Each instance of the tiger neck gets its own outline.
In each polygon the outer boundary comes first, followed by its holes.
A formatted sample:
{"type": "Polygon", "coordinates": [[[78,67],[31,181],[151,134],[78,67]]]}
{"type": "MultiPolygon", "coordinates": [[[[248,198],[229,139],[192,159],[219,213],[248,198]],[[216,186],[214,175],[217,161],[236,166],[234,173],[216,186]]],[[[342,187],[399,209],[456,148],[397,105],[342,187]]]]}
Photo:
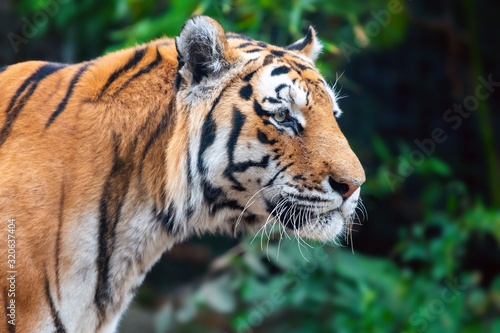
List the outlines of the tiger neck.
{"type": "MultiPolygon", "coordinates": [[[[111,147],[112,161],[104,172],[104,184],[102,189],[97,212],[98,250],[96,262],[97,270],[97,279],[92,303],[96,306],[97,330],[103,332],[112,331],[117,321],[143,280],[146,273],[165,251],[179,240],[170,230],[170,226],[173,222],[173,207],[168,197],[169,182],[176,181],[184,172],[182,168],[174,168],[168,172],[168,166],[182,151],[170,153],[167,148],[175,136],[177,117],[176,98],[174,82],[177,64],[174,60],[163,59],[151,72],[149,77],[145,75],[133,81],[136,87],[133,91],[124,89],[116,93],[114,85],[107,89],[110,91],[102,95],[93,115],[88,118],[106,115],[106,120],[101,119],[99,127],[104,122],[106,127],[110,129],[107,146],[111,147]]],[[[158,52],[164,54],[162,46],[145,51],[145,55],[154,55],[158,52]]],[[[181,195],[185,188],[174,195],[181,195]]],[[[132,77],[134,73],[126,73],[132,77]]]]}

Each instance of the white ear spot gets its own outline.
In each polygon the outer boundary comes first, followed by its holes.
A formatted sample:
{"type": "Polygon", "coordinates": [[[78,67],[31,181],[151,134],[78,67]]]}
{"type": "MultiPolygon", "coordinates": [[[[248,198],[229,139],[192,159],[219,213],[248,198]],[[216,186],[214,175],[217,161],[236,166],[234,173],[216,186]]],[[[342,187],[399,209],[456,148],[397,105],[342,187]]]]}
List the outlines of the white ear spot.
{"type": "Polygon", "coordinates": [[[314,61],[316,61],[323,49],[323,44],[318,40],[316,36],[316,32],[314,32],[315,35],[311,50],[309,54],[308,53],[308,57],[314,61]]]}
{"type": "Polygon", "coordinates": [[[306,36],[294,43],[286,47],[285,49],[294,51],[309,58],[314,61],[317,59],[323,48],[323,46],[316,36],[316,31],[310,26],[306,36]]]}

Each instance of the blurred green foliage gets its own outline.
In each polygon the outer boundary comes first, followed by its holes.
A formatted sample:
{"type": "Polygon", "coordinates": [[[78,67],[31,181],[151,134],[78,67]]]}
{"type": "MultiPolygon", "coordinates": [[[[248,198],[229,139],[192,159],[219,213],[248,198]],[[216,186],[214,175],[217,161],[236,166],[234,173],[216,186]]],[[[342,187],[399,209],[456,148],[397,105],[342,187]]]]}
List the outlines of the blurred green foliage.
{"type": "MultiPolygon", "coordinates": [[[[357,253],[353,254],[349,248],[336,248],[320,244],[304,245],[296,240],[284,238],[280,243],[278,234],[268,240],[265,234],[262,248],[260,238],[250,237],[216,262],[202,286],[188,288],[177,298],[169,299],[157,316],[157,331],[188,332],[222,332],[219,321],[210,319],[219,314],[230,315],[231,322],[227,329],[241,332],[251,329],[256,332],[499,332],[500,326],[500,276],[496,276],[487,288],[481,285],[482,273],[470,270],[463,264],[466,254],[467,244],[477,238],[493,235],[497,245],[500,241],[500,210],[486,208],[480,201],[474,204],[466,193],[464,185],[454,180],[450,173],[443,177],[442,168],[448,168],[444,162],[436,160],[416,175],[427,183],[440,183],[429,190],[433,197],[422,198],[425,211],[421,220],[408,229],[399,229],[399,241],[388,258],[377,258],[357,253]],[[446,198],[446,208],[436,205],[434,196],[446,198]]],[[[367,181],[370,189],[379,181],[375,178],[367,181]]]]}
{"type": "MultiPolygon", "coordinates": [[[[416,148],[412,141],[416,124],[420,118],[420,136],[436,126],[435,117],[468,94],[449,93],[449,83],[444,102],[433,94],[432,82],[440,81],[439,73],[429,73],[429,81],[416,82],[419,72],[435,63],[435,68],[445,68],[439,57],[449,57],[448,49],[435,52],[434,48],[446,45],[442,39],[426,44],[433,36],[417,39],[420,30],[414,26],[426,26],[409,13],[410,2],[374,0],[359,2],[344,0],[214,0],[196,1],[84,0],[80,1],[61,1],[57,14],[45,25],[39,27],[30,48],[42,48],[47,36],[62,42],[60,61],[78,61],[163,36],[176,36],[187,19],[197,14],[209,15],[220,21],[226,30],[240,32],[254,38],[279,45],[287,45],[300,38],[309,25],[315,26],[326,47],[317,65],[328,80],[333,81],[346,69],[350,71],[339,79],[339,83],[352,97],[340,102],[348,112],[340,122],[351,141],[367,170],[367,182],[363,187],[363,196],[371,217],[363,227],[354,226],[354,255],[349,247],[333,247],[319,244],[305,245],[294,240],[264,239],[263,249],[259,238],[252,242],[253,235],[214,261],[199,283],[181,285],[173,292],[157,293],[148,291],[158,286],[151,282],[141,289],[137,298],[139,306],[155,310],[155,332],[226,332],[235,331],[278,332],[500,332],[500,280],[498,261],[500,238],[500,211],[495,196],[500,184],[495,183],[495,143],[492,134],[481,141],[474,139],[494,130],[491,120],[459,129],[474,146],[469,149],[487,154],[471,163],[470,156],[459,155],[462,134],[455,132],[446,147],[458,156],[438,152],[417,163],[408,162],[416,148]],[[415,94],[404,94],[404,89],[393,90],[384,84],[399,75],[408,77],[415,94]],[[396,118],[385,109],[400,95],[409,101],[403,118],[396,118]],[[419,58],[401,46],[409,37],[428,61],[413,71],[419,58]],[[409,73],[377,72],[383,61],[375,60],[379,54],[390,62],[389,66],[408,69],[409,73]],[[398,13],[383,17],[391,4],[400,6],[398,13]],[[479,186],[475,181],[489,167],[489,179],[482,178],[479,186]],[[417,101],[427,98],[425,109],[417,101]]],[[[18,17],[29,17],[57,0],[18,0],[15,5],[18,17]]],[[[435,2],[438,9],[428,10],[433,18],[446,7],[457,16],[464,16],[459,2],[435,2]]],[[[483,67],[481,55],[475,54],[473,66],[464,59],[456,73],[474,68],[479,75],[483,67]]],[[[491,51],[475,40],[477,36],[469,35],[478,53],[491,51]]],[[[492,117],[487,102],[482,107],[480,115],[492,117]]],[[[474,80],[460,76],[466,87],[474,86],[474,80]]],[[[458,22],[463,32],[467,30],[467,23],[458,22]]],[[[414,13],[422,8],[412,2],[414,13]]],[[[480,7],[483,13],[488,13],[488,7],[480,7]]]]}

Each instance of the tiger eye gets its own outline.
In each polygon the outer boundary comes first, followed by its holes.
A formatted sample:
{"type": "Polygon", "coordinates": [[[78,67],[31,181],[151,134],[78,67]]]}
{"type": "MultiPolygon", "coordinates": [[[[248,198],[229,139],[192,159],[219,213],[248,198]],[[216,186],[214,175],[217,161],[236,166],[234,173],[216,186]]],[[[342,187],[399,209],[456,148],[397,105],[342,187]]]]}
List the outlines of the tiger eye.
{"type": "Polygon", "coordinates": [[[285,120],[287,117],[286,113],[284,111],[280,111],[280,112],[274,114],[274,118],[277,122],[281,122],[285,121],[285,120]]]}

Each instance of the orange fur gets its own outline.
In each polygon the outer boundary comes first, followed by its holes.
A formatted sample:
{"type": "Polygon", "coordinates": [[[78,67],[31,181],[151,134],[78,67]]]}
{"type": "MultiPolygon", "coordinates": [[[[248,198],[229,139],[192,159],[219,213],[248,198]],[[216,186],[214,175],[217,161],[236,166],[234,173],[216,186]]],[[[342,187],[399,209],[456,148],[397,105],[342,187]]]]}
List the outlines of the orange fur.
{"type": "MultiPolygon", "coordinates": [[[[133,222],[138,208],[147,206],[161,219],[165,220],[169,202],[177,200],[190,180],[185,171],[191,162],[186,156],[193,138],[200,135],[202,126],[214,105],[213,118],[218,131],[233,129],[236,115],[242,114],[245,120],[238,137],[238,148],[255,146],[259,130],[269,139],[277,142],[274,153],[282,166],[292,163],[287,173],[305,176],[300,186],[315,187],[330,175],[338,182],[361,185],[365,178],[362,167],[340,130],[332,112],[332,102],[312,61],[306,57],[314,48],[309,43],[302,53],[257,43],[236,35],[227,35],[216,21],[205,19],[218,30],[225,63],[233,66],[226,75],[217,76],[218,83],[203,101],[190,102],[187,98],[180,98],[174,86],[178,70],[177,50],[173,39],[162,39],[143,45],[109,54],[89,62],[64,67],[43,62],[28,62],[10,66],[0,74],[0,233],[2,250],[7,248],[7,219],[16,219],[16,333],[58,329],[58,319],[69,330],[71,323],[62,306],[71,292],[65,289],[76,277],[91,283],[110,283],[115,295],[101,304],[96,290],[95,309],[86,304],[89,318],[98,325],[80,328],[84,332],[113,330],[112,316],[118,316],[123,310],[127,293],[134,288],[164,249],[188,236],[187,227],[196,232],[226,230],[222,225],[207,228],[201,223],[177,221],[171,233],[148,239],[154,250],[140,254],[129,270],[138,277],[133,281],[117,272],[116,282],[104,280],[110,273],[98,271],[103,267],[97,248],[104,254],[115,246],[136,246],[127,242],[125,217],[133,222]],[[300,137],[291,137],[262,122],[263,118],[254,111],[254,97],[246,101],[240,97],[241,88],[249,84],[253,86],[253,97],[264,69],[277,62],[307,69],[288,73],[290,79],[297,79],[304,90],[310,92],[311,103],[302,111],[308,123],[300,137]],[[246,58],[245,51],[259,46],[259,57],[252,60],[246,58]],[[86,258],[74,254],[93,246],[97,249],[86,258]],[[42,80],[29,78],[42,69],[49,72],[42,80]],[[256,73],[248,82],[242,79],[252,72],[256,73]],[[81,264],[96,261],[96,267],[81,264]],[[173,236],[176,231],[183,232],[182,236],[173,236]],[[283,55],[270,57],[271,52],[283,55]]],[[[3,301],[7,303],[5,272],[2,268],[0,287],[3,301]]],[[[259,169],[243,181],[249,184],[266,175],[259,169]]],[[[190,77],[186,76],[181,84],[181,92],[187,97],[190,77]]],[[[5,320],[0,320],[0,331],[7,332],[9,327],[5,320]]],[[[223,185],[221,189],[231,195],[232,187],[223,185]]],[[[195,167],[197,156],[191,156],[195,167]]]]}

